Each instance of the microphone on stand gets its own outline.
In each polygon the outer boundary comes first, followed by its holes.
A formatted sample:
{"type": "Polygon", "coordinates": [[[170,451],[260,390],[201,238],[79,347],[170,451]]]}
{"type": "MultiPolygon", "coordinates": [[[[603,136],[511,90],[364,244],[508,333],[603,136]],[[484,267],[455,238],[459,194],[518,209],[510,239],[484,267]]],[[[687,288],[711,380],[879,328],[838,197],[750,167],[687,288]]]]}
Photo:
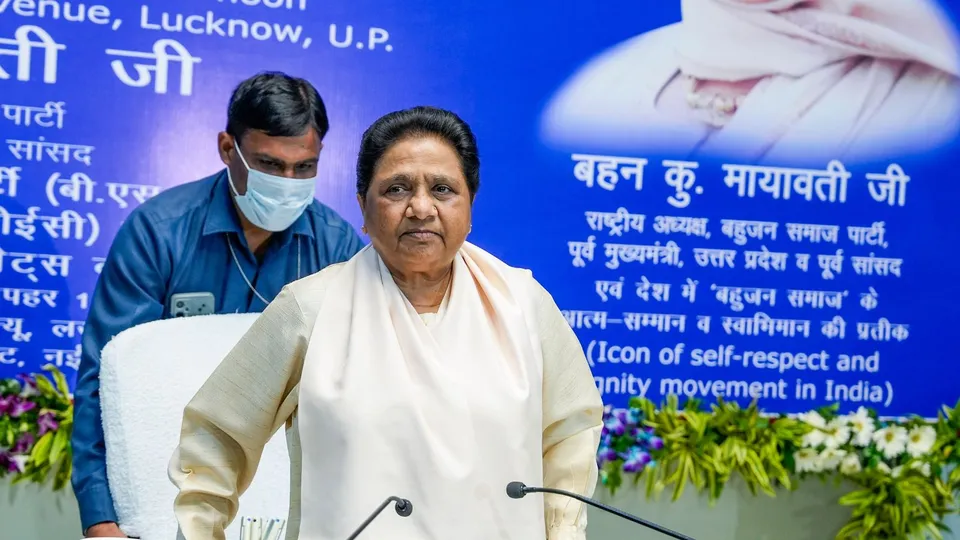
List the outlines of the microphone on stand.
{"type": "Polygon", "coordinates": [[[376,518],[391,502],[395,502],[395,510],[398,515],[402,517],[407,517],[411,515],[413,511],[413,505],[409,500],[393,496],[391,496],[384,500],[381,504],[346,540],[353,540],[359,536],[361,532],[371,524],[376,518]]]}
{"type": "Polygon", "coordinates": [[[599,502],[575,493],[562,490],[542,487],[529,487],[522,483],[517,481],[508,483],[506,488],[506,492],[509,497],[515,499],[520,499],[530,493],[544,493],[555,494],[569,497],[617,516],[621,518],[659,532],[667,536],[680,540],[695,540],[692,538],[681,534],[661,526],[599,502]]]}

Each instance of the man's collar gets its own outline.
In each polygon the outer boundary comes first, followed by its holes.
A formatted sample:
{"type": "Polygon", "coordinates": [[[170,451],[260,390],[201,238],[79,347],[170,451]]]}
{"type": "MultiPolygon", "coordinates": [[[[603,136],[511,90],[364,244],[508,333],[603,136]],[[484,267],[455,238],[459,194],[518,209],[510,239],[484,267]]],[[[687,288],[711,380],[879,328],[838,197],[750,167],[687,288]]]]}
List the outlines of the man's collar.
{"type": "Polygon", "coordinates": [[[206,215],[202,232],[204,236],[215,234],[234,232],[240,234],[242,229],[233,201],[226,170],[224,168],[216,177],[206,215]]]}
{"type": "MultiPolygon", "coordinates": [[[[202,231],[203,236],[232,232],[239,234],[243,232],[237,209],[234,203],[232,191],[230,187],[226,168],[216,175],[209,207],[208,207],[202,231]]],[[[301,235],[313,239],[315,234],[307,216],[308,208],[287,230],[276,233],[283,244],[293,235],[301,235]]]]}

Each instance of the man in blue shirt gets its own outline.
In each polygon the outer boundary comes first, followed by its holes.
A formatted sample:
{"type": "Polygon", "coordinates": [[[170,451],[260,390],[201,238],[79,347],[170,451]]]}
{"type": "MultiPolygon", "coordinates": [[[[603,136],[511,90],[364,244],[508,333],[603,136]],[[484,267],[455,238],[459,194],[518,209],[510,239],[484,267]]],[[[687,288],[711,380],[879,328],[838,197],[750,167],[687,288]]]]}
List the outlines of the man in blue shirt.
{"type": "Polygon", "coordinates": [[[171,296],[180,293],[213,293],[216,313],[261,312],[285,284],[352,257],[364,245],[354,229],[335,212],[314,199],[317,163],[329,125],[324,102],[309,82],[277,73],[261,73],[239,84],[230,101],[226,131],[218,134],[217,149],[226,168],[213,176],[166,190],[134,210],[118,231],[102,269],[85,326],[75,399],[73,438],[73,485],[79,504],[85,537],[122,537],[108,485],[99,393],[100,352],[110,339],[130,327],[171,316],[171,296]]]}

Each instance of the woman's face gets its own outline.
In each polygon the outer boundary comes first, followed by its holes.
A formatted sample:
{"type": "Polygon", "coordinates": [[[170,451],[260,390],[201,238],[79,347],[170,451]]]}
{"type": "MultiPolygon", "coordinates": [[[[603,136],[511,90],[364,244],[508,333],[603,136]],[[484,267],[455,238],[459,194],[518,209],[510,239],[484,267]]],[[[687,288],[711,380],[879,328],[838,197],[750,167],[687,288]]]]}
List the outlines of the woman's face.
{"type": "Polygon", "coordinates": [[[365,197],[358,197],[363,214],[366,228],[374,247],[391,270],[405,275],[421,273],[431,274],[445,271],[462,245],[470,229],[472,200],[457,154],[452,146],[439,138],[431,136],[419,136],[402,139],[389,148],[375,168],[373,178],[365,197]]]}

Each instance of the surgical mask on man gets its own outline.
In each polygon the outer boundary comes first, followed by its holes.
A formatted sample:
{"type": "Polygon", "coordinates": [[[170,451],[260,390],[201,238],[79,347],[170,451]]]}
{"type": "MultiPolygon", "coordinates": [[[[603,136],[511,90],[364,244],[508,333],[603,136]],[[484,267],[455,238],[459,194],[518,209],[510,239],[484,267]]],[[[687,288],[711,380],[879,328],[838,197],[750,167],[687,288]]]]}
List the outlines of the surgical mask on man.
{"type": "Polygon", "coordinates": [[[316,176],[306,179],[294,179],[271,175],[251,168],[243,156],[235,140],[235,148],[248,173],[246,194],[239,195],[228,169],[228,179],[239,208],[245,217],[256,226],[267,231],[278,232],[286,229],[295,222],[314,199],[316,176]]]}

